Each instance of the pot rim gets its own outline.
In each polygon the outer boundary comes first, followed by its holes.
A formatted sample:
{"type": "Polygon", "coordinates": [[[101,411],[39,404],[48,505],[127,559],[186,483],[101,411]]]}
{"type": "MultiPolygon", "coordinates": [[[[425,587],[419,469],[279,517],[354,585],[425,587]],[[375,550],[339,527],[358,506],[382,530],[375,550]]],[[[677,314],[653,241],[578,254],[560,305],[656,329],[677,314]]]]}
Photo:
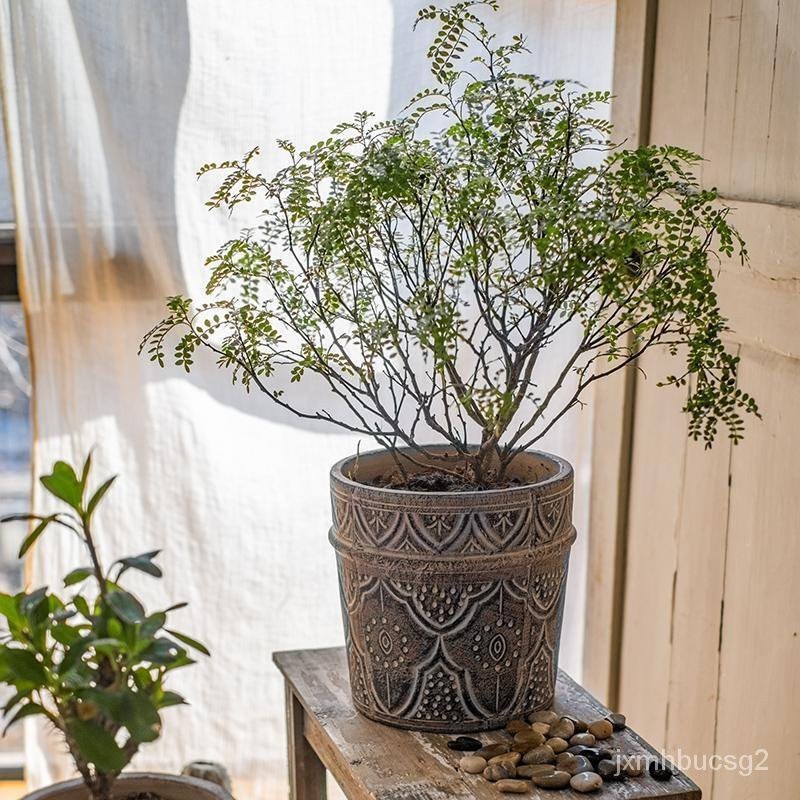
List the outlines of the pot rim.
{"type": "MultiPolygon", "coordinates": [[[[551,462],[558,468],[555,474],[537,482],[502,488],[490,489],[477,489],[466,491],[425,491],[375,486],[354,480],[346,476],[343,471],[344,466],[357,458],[360,460],[389,453],[385,448],[376,448],[366,452],[348,456],[338,461],[331,467],[330,476],[337,482],[353,490],[360,489],[375,492],[385,492],[394,496],[421,497],[458,497],[479,496],[483,498],[502,497],[511,493],[540,488],[563,481],[573,476],[573,469],[570,463],[560,456],[545,451],[535,450],[525,450],[519,455],[529,455],[542,458],[551,462]]],[[[452,450],[452,446],[447,444],[423,445],[429,451],[452,450]]],[[[412,451],[409,447],[397,448],[398,452],[412,451]]]]}
{"type": "MultiPolygon", "coordinates": [[[[138,790],[136,785],[144,782],[160,784],[160,788],[164,789],[181,786],[203,792],[210,798],[215,798],[231,800],[231,795],[221,787],[214,783],[188,776],[166,773],[135,771],[137,772],[124,772],[116,779],[115,786],[132,783],[131,791],[138,790]]],[[[85,784],[81,778],[73,778],[44,787],[22,797],[21,800],[47,800],[53,793],[78,790],[84,788],[85,784]]],[[[159,789],[158,784],[155,789],[159,789]]]]}

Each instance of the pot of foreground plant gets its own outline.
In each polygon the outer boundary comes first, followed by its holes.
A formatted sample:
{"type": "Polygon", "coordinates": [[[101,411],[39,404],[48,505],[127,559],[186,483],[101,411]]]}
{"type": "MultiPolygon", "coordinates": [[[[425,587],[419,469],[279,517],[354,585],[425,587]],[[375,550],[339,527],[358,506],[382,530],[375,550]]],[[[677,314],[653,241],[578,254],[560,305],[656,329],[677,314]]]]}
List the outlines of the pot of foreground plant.
{"type": "MultiPolygon", "coordinates": [[[[519,455],[510,471],[511,487],[487,490],[439,492],[381,488],[380,479],[396,470],[391,455],[383,450],[341,460],[331,470],[333,525],[329,538],[336,550],[352,693],[355,707],[368,718],[400,727],[425,731],[477,731],[501,727],[510,719],[552,705],[570,548],[576,536],[572,524],[573,470],[564,459],[533,450],[519,455]]],[[[431,447],[426,450],[440,454],[446,449],[431,447]]]]}
{"type": "MultiPolygon", "coordinates": [[[[139,800],[140,796],[149,800],[231,800],[231,796],[221,787],[207,781],[181,776],[151,773],[131,773],[120,776],[115,783],[112,795],[113,800],[139,800]]],[[[22,800],[90,800],[90,795],[82,780],[78,779],[57,784],[34,792],[25,796],[22,800]]]]}

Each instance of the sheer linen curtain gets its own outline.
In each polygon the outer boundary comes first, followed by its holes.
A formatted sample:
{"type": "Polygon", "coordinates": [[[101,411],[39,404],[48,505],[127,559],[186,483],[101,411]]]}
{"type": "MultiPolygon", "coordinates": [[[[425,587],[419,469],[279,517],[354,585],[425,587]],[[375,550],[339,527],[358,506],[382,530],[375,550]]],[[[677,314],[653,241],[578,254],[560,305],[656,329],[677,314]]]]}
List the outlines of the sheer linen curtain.
{"type": "MultiPolygon", "coordinates": [[[[356,449],[356,438],[298,422],[255,396],[246,396],[203,357],[191,375],[157,368],[136,354],[141,335],[162,315],[164,297],[181,291],[202,295],[204,257],[251,220],[245,214],[208,213],[202,206],[214,182],[194,180],[198,165],[242,154],[258,143],[264,147],[261,169],[267,173],[280,163],[271,144],[280,136],[308,145],[357,110],[394,114],[427,79],[424,57],[430,31],[410,32],[419,3],[414,0],[240,0],[222,5],[212,0],[139,3],[122,0],[0,0],[0,56],[17,223],[23,297],[29,322],[35,381],[34,473],[49,469],[56,458],[81,459],[94,446],[97,478],[119,473],[100,520],[101,554],[107,559],[161,547],[165,580],[142,579],[134,587],[151,606],[188,599],[179,626],[209,644],[214,656],[175,676],[174,685],[193,705],[166,712],[164,738],[143,750],[133,766],[173,772],[191,758],[219,759],[231,769],[239,798],[286,797],[282,685],[270,659],[273,650],[337,645],[342,641],[334,559],[325,537],[329,526],[327,473],[331,463],[356,449]]],[[[546,76],[572,76],[597,89],[610,86],[614,7],[612,0],[507,0],[495,23],[500,32],[529,34],[530,68],[546,76]]],[[[587,492],[591,414],[585,411],[566,420],[543,446],[572,460],[577,472],[576,522],[580,536],[574,552],[561,664],[579,675],[583,626],[587,492]]],[[[45,729],[32,724],[27,731],[27,770],[31,789],[72,774],[61,747],[45,729]]],[[[31,584],[58,586],[59,576],[83,560],[76,540],[52,535],[37,548],[28,567],[31,584]]],[[[35,506],[41,510],[47,501],[37,488],[35,506]]]]}

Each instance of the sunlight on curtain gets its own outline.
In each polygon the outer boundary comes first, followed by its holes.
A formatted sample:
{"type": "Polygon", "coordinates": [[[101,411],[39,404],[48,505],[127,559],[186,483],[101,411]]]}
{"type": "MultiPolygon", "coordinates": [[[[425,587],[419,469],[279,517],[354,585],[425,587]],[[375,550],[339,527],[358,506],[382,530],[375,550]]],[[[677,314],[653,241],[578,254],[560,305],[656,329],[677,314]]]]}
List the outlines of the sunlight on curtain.
{"type": "MultiPolygon", "coordinates": [[[[137,342],[162,312],[164,296],[182,291],[200,294],[203,258],[248,222],[245,214],[208,213],[202,204],[213,185],[194,180],[197,167],[263,146],[262,172],[280,163],[270,145],[277,136],[308,144],[359,109],[394,114],[426,79],[427,32],[410,33],[418,3],[410,0],[296,0],[291,3],[244,0],[224,5],[207,0],[142,3],[85,0],[0,0],[2,74],[19,232],[24,300],[29,317],[34,370],[34,469],[42,472],[58,457],[78,459],[96,445],[97,474],[120,473],[101,520],[102,549],[107,558],[162,547],[166,579],[159,585],[145,578],[135,587],[150,604],[190,600],[180,625],[211,645],[214,658],[176,676],[175,686],[192,701],[191,707],[166,713],[164,740],[144,750],[134,766],[174,772],[192,758],[224,761],[235,776],[239,798],[285,797],[283,690],[269,657],[274,650],[339,644],[342,638],[333,554],[328,545],[327,469],[333,461],[355,450],[355,438],[299,422],[255,397],[246,397],[202,357],[192,375],[157,368],[136,356],[137,342]]],[[[545,75],[577,77],[596,89],[610,86],[614,3],[610,0],[508,0],[499,21],[501,31],[530,33],[531,67],[545,75]]],[[[578,544],[574,550],[561,663],[575,675],[580,669],[585,571],[586,510],[591,414],[574,414],[543,446],[567,457],[576,466],[578,544]]],[[[31,725],[27,743],[30,786],[39,786],[70,773],[58,747],[47,734],[31,725]]],[[[53,583],[82,557],[73,540],[51,537],[33,556],[33,581],[53,583]]]]}

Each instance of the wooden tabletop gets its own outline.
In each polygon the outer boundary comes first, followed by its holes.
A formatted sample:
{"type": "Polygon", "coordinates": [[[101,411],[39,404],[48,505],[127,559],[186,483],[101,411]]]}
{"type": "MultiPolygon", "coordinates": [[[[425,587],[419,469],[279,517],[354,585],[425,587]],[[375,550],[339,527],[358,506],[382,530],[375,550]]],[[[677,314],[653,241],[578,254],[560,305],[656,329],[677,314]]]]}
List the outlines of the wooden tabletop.
{"type": "MultiPolygon", "coordinates": [[[[448,735],[410,732],[376,723],[361,716],[352,706],[344,648],[278,652],[273,658],[287,682],[287,719],[289,724],[290,762],[295,761],[293,783],[313,779],[314,765],[299,751],[311,748],[311,761],[318,760],[333,774],[350,800],[446,800],[450,798],[506,799],[515,797],[548,800],[575,800],[586,796],[570,790],[546,790],[533,788],[525,795],[504,795],[481,777],[462,773],[456,768],[460,754],[447,748],[448,735]]],[[[676,800],[700,800],[700,789],[683,774],[677,771],[671,781],[658,783],[647,774],[618,783],[608,783],[590,796],[604,799],[669,798],[676,800]]],[[[554,710],[590,721],[605,716],[609,711],[565,673],[559,672],[554,710]]],[[[626,754],[659,755],[639,736],[628,727],[603,743],[618,747],[626,754]]],[[[474,735],[484,743],[511,740],[504,730],[474,735]]],[[[295,798],[325,795],[316,786],[312,791],[295,790],[295,798]]]]}

